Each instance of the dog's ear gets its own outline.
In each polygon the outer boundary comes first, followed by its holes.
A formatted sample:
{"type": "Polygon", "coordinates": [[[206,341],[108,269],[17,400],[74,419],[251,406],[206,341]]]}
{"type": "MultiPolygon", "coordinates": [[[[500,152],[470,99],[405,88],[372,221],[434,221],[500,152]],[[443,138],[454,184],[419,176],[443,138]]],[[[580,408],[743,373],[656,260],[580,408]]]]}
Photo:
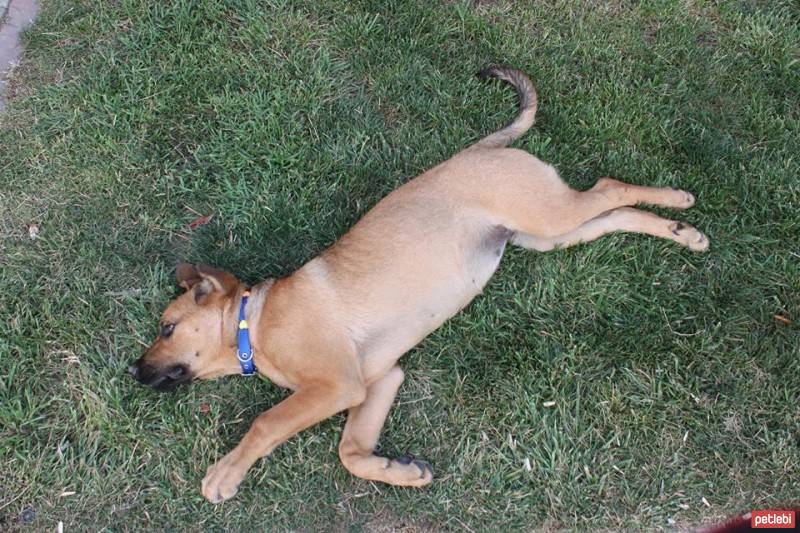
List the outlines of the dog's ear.
{"type": "Polygon", "coordinates": [[[195,265],[187,263],[180,263],[176,269],[176,277],[179,286],[189,291],[194,285],[202,280],[195,265]]]}
{"type": "Polygon", "coordinates": [[[176,275],[179,285],[187,290],[194,290],[195,302],[200,305],[204,304],[208,299],[211,294],[216,293],[221,296],[225,296],[236,290],[239,283],[235,276],[227,272],[210,267],[206,265],[194,265],[183,263],[176,268],[176,275]]]}

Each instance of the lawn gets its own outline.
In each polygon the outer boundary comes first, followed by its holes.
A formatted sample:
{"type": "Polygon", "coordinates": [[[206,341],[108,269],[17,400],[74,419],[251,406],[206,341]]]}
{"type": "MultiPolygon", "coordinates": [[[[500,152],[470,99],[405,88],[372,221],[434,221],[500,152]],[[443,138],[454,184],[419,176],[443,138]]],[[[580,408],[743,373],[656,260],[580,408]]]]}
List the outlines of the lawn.
{"type": "Polygon", "coordinates": [[[38,22],[25,36],[26,54],[12,81],[9,108],[0,125],[0,530],[53,531],[60,520],[67,530],[246,530],[368,531],[670,528],[709,523],[737,512],[800,501],[800,7],[793,1],[425,2],[199,0],[105,2],[45,0],[38,22]],[[198,487],[208,465],[234,446],[254,417],[287,394],[265,380],[232,377],[161,395],[137,385],[125,370],[156,334],[156,317],[177,291],[172,270],[181,258],[228,269],[247,282],[288,274],[331,244],[373,204],[395,187],[509,121],[517,106],[513,89],[473,77],[478,68],[500,62],[528,72],[540,95],[537,125],[514,144],[555,165],[572,187],[587,188],[600,176],[690,190],[699,201],[680,217],[709,234],[711,250],[701,255],[655,238],[622,234],[547,255],[511,248],[485,293],[401,360],[407,376],[381,440],[387,454],[411,453],[432,462],[436,478],[427,490],[401,489],[355,479],[340,465],[336,450],[344,419],[341,414],[295,437],[253,468],[234,499],[215,507],[203,500],[198,487]],[[189,228],[193,219],[213,214],[207,226],[189,228]]]}

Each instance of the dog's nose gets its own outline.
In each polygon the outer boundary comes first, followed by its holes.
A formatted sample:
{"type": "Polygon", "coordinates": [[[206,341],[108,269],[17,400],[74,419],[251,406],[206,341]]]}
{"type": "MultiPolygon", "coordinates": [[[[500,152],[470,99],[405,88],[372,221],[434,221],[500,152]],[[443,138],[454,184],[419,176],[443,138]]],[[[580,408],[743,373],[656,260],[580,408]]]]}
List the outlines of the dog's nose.
{"type": "Polygon", "coordinates": [[[175,365],[167,371],[166,375],[173,379],[178,380],[185,376],[186,372],[186,368],[182,365],[175,365]]]}
{"type": "Polygon", "coordinates": [[[138,378],[139,370],[138,361],[130,365],[128,368],[129,373],[135,378],[138,378]]]}

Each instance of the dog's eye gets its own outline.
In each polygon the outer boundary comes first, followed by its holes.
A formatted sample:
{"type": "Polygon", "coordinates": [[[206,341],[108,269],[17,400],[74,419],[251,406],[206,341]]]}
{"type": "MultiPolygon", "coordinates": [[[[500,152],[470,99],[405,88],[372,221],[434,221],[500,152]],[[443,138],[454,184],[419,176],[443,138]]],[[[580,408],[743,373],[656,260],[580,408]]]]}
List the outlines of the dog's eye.
{"type": "Polygon", "coordinates": [[[171,336],[175,328],[175,324],[169,323],[171,324],[166,324],[162,325],[160,332],[160,336],[163,338],[167,338],[171,336]]]}

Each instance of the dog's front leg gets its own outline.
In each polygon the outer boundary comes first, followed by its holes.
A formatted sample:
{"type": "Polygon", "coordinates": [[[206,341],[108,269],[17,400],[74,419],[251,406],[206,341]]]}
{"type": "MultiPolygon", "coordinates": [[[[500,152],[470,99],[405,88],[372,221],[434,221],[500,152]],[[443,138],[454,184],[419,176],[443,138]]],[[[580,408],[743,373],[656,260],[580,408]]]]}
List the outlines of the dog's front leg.
{"type": "Polygon", "coordinates": [[[202,493],[206,499],[214,504],[230,498],[236,494],[238,487],[248,469],[260,458],[270,453],[280,444],[298,432],[343,410],[362,403],[367,392],[363,386],[349,384],[345,387],[340,386],[324,385],[309,386],[299,390],[281,402],[257,417],[249,430],[238,445],[229,453],[209,468],[202,482],[202,493]]]}

